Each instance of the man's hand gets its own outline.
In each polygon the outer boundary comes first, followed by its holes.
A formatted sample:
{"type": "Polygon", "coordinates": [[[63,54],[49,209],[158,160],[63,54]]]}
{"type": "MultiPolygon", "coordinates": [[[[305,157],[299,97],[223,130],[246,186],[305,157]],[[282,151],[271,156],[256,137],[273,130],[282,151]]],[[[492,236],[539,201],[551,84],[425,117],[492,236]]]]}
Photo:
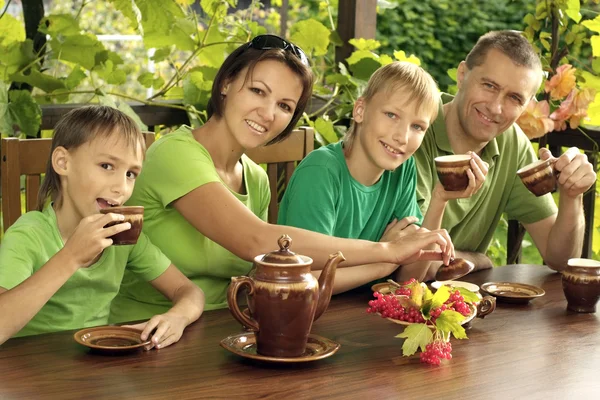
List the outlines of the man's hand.
{"type": "Polygon", "coordinates": [[[549,150],[542,147],[539,151],[540,158],[543,160],[551,159],[554,164],[554,168],[559,172],[558,183],[561,195],[564,193],[569,197],[574,198],[586,192],[596,181],[596,174],[592,165],[588,160],[586,155],[582,153],[575,147],[571,147],[558,158],[554,158],[549,150]]]}
{"type": "Polygon", "coordinates": [[[469,184],[467,188],[461,191],[446,191],[438,180],[432,193],[432,197],[436,197],[445,202],[449,200],[461,198],[468,198],[474,195],[480,190],[484,183],[489,170],[489,164],[485,162],[474,152],[467,152],[471,157],[470,164],[471,168],[467,172],[469,180],[469,184]]]}

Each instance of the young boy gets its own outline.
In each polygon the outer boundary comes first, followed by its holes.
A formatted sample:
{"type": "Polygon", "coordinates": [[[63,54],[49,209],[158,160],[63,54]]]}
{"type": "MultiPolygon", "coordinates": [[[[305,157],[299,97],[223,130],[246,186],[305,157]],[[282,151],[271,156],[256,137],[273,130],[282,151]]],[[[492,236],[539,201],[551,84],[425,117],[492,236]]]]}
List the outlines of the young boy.
{"type": "Polygon", "coordinates": [[[0,344],[14,335],[21,336],[107,324],[110,304],[118,291],[125,269],[131,270],[146,280],[173,302],[173,307],[167,312],[136,326],[142,331],[141,337],[144,341],[156,327],[151,346],[163,348],[179,340],[185,327],[198,318],[203,311],[204,299],[202,291],[188,280],[142,233],[134,246],[112,246],[110,236],[130,228],[130,223],[121,223],[107,227],[108,222],[123,221],[123,215],[111,213],[104,215],[99,213],[99,209],[122,204],[131,196],[135,180],[141,169],[145,149],[143,136],[134,121],[116,109],[102,106],[87,106],[69,112],[56,126],[45,178],[39,194],[39,211],[28,212],[7,230],[0,248],[0,344]]]}
{"type": "MultiPolygon", "coordinates": [[[[355,103],[353,111],[354,120],[343,141],[320,148],[308,155],[295,171],[282,201],[278,220],[279,224],[295,226],[339,237],[364,239],[374,241],[387,241],[397,237],[411,235],[420,230],[422,216],[415,197],[417,173],[412,155],[420,145],[427,129],[438,113],[439,93],[433,78],[420,67],[406,62],[395,62],[379,68],[370,79],[364,93],[355,103]]],[[[334,292],[339,293],[391,274],[398,268],[393,264],[375,263],[337,270],[334,292]]],[[[436,190],[436,201],[432,203],[422,223],[423,228],[434,230],[439,229],[446,201],[459,195],[446,192],[440,185],[436,190]]],[[[476,191],[485,177],[484,166],[477,156],[473,155],[472,167],[474,172],[470,172],[470,186],[465,192],[476,191]]],[[[419,278],[427,270],[429,261],[415,263],[415,277],[419,278]]]]}

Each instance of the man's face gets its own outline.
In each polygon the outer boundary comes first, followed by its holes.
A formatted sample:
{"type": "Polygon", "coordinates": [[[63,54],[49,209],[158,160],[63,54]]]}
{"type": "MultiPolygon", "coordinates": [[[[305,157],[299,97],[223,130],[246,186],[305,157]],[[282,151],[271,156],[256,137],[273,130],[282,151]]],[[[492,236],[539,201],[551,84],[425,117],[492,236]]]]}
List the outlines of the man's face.
{"type": "Polygon", "coordinates": [[[483,64],[469,69],[465,62],[460,63],[458,71],[458,84],[459,90],[455,99],[460,127],[466,137],[478,143],[486,144],[510,127],[517,119],[525,109],[528,103],[536,92],[541,80],[541,72],[531,68],[517,65],[508,57],[498,50],[492,49],[487,53],[483,64]]]}

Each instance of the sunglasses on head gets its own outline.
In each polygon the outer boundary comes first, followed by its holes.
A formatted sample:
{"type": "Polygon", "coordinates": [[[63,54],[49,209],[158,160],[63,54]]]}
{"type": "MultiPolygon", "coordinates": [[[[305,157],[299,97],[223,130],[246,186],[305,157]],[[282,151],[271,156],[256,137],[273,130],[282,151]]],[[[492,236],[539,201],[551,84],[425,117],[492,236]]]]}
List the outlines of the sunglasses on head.
{"type": "Polygon", "coordinates": [[[257,36],[251,40],[248,44],[248,48],[253,48],[258,50],[281,49],[290,52],[296,56],[305,66],[310,66],[308,58],[302,49],[292,43],[285,40],[278,36],[274,35],[267,34],[257,36]]]}

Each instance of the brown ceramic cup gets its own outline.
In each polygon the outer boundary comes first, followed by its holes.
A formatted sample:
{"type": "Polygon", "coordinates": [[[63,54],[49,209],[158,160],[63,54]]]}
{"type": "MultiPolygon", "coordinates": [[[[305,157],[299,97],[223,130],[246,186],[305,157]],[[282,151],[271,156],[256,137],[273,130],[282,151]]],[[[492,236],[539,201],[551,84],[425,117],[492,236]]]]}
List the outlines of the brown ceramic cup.
{"type": "Polygon", "coordinates": [[[125,215],[125,221],[111,222],[106,227],[125,222],[129,222],[131,224],[131,228],[116,234],[110,237],[113,241],[113,245],[131,245],[136,244],[139,236],[142,230],[144,207],[142,206],[120,206],[116,207],[112,207],[101,209],[100,213],[105,214],[112,213],[125,215]]]}
{"type": "Polygon", "coordinates": [[[557,185],[556,172],[553,167],[553,162],[549,159],[547,160],[539,160],[524,167],[518,170],[517,174],[530,192],[539,197],[555,190],[557,185]]]}
{"type": "Polygon", "coordinates": [[[467,172],[470,168],[470,164],[471,156],[464,154],[462,155],[452,155],[436,157],[434,160],[438,177],[442,185],[446,191],[461,191],[466,189],[469,184],[469,180],[467,172]]]}
{"type": "Polygon", "coordinates": [[[600,262],[595,260],[580,258],[573,258],[568,260],[568,264],[566,270],[562,272],[562,284],[564,293],[567,300],[567,309],[581,313],[592,313],[596,312],[596,305],[600,297],[600,262]]]}

